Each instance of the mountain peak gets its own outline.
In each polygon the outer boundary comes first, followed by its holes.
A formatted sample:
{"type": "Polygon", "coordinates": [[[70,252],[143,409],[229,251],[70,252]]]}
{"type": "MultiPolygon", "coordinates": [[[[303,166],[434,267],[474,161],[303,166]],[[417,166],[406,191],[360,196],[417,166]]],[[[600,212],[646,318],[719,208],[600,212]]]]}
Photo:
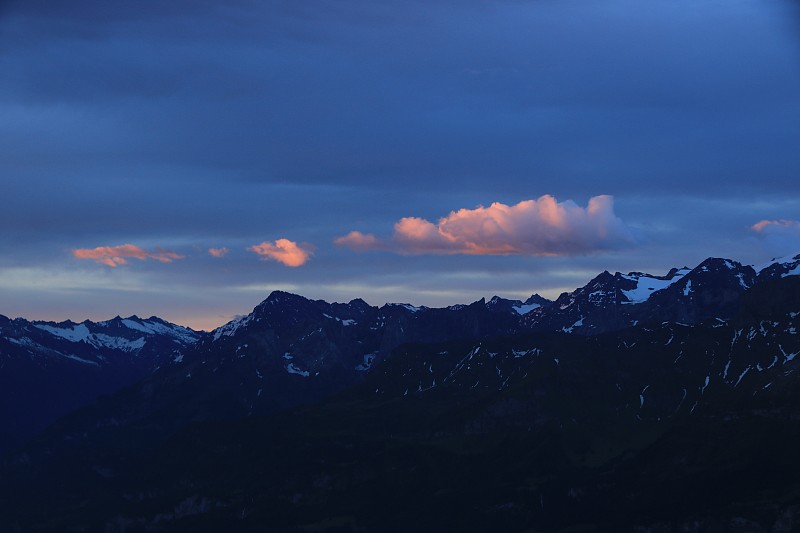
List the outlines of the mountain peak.
{"type": "Polygon", "coordinates": [[[676,275],[681,272],[685,273],[691,271],[690,267],[684,266],[680,268],[675,267],[671,268],[665,277],[668,279],[672,279],[676,275]]]}
{"type": "Polygon", "coordinates": [[[695,269],[705,270],[710,269],[718,271],[726,269],[729,270],[736,270],[744,268],[752,268],[737,261],[725,258],[713,257],[709,257],[700,263],[695,269]]]}
{"type": "Polygon", "coordinates": [[[265,301],[268,302],[279,302],[288,300],[292,300],[301,299],[305,300],[305,298],[296,294],[280,290],[273,290],[269,295],[265,301]]]}
{"type": "Polygon", "coordinates": [[[275,290],[270,293],[268,297],[259,304],[253,311],[259,310],[263,311],[270,307],[278,306],[282,307],[289,306],[305,305],[311,302],[311,300],[299,295],[280,290],[275,290]]]}
{"type": "Polygon", "coordinates": [[[521,303],[520,301],[506,299],[496,295],[494,295],[486,304],[487,307],[492,308],[499,306],[503,307],[521,303]]]}
{"type": "Polygon", "coordinates": [[[532,295],[522,303],[525,305],[538,304],[542,306],[552,303],[552,301],[542,296],[537,293],[532,295]]]}

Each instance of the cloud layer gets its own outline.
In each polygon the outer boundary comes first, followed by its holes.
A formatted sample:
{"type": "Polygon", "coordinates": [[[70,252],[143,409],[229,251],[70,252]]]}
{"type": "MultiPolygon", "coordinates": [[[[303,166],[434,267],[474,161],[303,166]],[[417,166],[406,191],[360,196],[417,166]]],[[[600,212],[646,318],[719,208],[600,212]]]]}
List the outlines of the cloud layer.
{"type": "Polygon", "coordinates": [[[312,254],[310,246],[294,242],[284,238],[280,238],[273,243],[267,242],[262,242],[261,244],[248,247],[247,250],[258,254],[263,260],[273,260],[279,262],[288,267],[297,267],[301,266],[307,262],[312,254]]]}
{"type": "Polygon", "coordinates": [[[145,260],[150,259],[166,263],[170,263],[174,261],[186,257],[170,250],[158,249],[153,253],[132,244],[125,244],[117,246],[102,246],[91,249],[76,249],[72,251],[72,255],[76,258],[81,259],[90,259],[100,264],[104,264],[113,267],[128,264],[127,259],[134,258],[140,260],[145,260]]]}
{"type": "Polygon", "coordinates": [[[218,258],[224,257],[229,251],[230,250],[226,247],[214,248],[213,247],[208,249],[208,253],[213,257],[218,258]]]}
{"type": "Polygon", "coordinates": [[[496,202],[487,207],[455,210],[435,223],[416,217],[405,217],[396,222],[391,242],[381,240],[373,235],[354,231],[335,240],[335,244],[359,251],[388,249],[403,254],[531,255],[549,256],[583,255],[601,251],[628,247],[634,244],[633,232],[614,214],[613,197],[604,195],[591,198],[584,209],[570,200],[559,202],[552,196],[546,195],[536,200],[527,200],[511,206],[496,202]]]}

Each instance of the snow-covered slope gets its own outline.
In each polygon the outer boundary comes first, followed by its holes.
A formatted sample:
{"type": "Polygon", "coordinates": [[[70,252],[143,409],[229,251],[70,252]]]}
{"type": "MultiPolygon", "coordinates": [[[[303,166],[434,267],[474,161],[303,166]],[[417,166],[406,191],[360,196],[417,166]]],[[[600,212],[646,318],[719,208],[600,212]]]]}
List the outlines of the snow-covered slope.
{"type": "Polygon", "coordinates": [[[759,281],[764,281],[792,275],[800,275],[800,253],[777,258],[774,258],[768,262],[755,267],[758,274],[759,281]]]}
{"type": "Polygon", "coordinates": [[[143,319],[133,316],[124,319],[119,317],[101,322],[60,322],[28,321],[22,318],[12,319],[0,315],[0,451],[21,441],[65,413],[92,401],[100,395],[111,393],[144,377],[159,368],[180,362],[202,334],[154,317],[143,319]]]}
{"type": "Polygon", "coordinates": [[[622,278],[632,281],[636,284],[634,288],[622,291],[628,301],[622,303],[637,304],[647,301],[654,292],[665,289],[674,283],[678,281],[684,276],[692,270],[685,268],[671,271],[667,276],[661,277],[640,273],[631,273],[627,275],[621,275],[622,278]]]}

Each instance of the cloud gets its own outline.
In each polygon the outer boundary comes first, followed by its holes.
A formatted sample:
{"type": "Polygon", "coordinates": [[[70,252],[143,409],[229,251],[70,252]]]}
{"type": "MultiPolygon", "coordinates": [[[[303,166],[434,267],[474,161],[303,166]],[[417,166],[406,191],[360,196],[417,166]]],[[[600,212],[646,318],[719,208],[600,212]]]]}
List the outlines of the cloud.
{"type": "Polygon", "coordinates": [[[209,247],[208,252],[212,257],[219,258],[224,257],[229,251],[230,250],[226,247],[223,247],[219,248],[210,248],[209,247]]]}
{"type": "Polygon", "coordinates": [[[570,201],[558,202],[553,196],[545,195],[536,200],[527,200],[511,206],[496,202],[487,207],[455,210],[435,223],[416,217],[406,217],[396,222],[391,242],[380,240],[373,235],[354,231],[335,240],[335,244],[359,251],[387,249],[404,254],[532,255],[564,256],[585,254],[632,246],[635,241],[631,231],[614,213],[613,197],[607,195],[592,197],[585,209],[570,201]]]}
{"type": "Polygon", "coordinates": [[[778,220],[762,220],[752,225],[751,229],[756,232],[762,234],[779,233],[800,235],[800,221],[784,219],[778,220]]]}
{"type": "Polygon", "coordinates": [[[265,260],[272,260],[277,261],[288,267],[297,267],[301,266],[307,262],[312,254],[311,247],[306,244],[300,244],[284,238],[280,238],[273,243],[266,242],[246,248],[255,253],[265,260]]]}
{"type": "Polygon", "coordinates": [[[781,219],[777,220],[762,220],[752,225],[751,229],[761,240],[762,244],[768,252],[774,255],[785,255],[789,253],[797,253],[800,249],[800,221],[787,219],[781,219]]]}
{"type": "Polygon", "coordinates": [[[126,244],[117,246],[103,246],[90,249],[76,249],[72,250],[72,255],[78,259],[90,259],[100,264],[104,264],[113,267],[128,264],[127,259],[134,258],[140,260],[152,259],[160,262],[169,263],[185,257],[172,251],[158,248],[155,252],[148,251],[132,244],[126,244]]]}
{"type": "Polygon", "coordinates": [[[347,247],[353,250],[361,251],[376,250],[385,247],[379,239],[372,234],[365,234],[359,231],[351,231],[346,235],[339,237],[334,240],[334,244],[347,247]]]}

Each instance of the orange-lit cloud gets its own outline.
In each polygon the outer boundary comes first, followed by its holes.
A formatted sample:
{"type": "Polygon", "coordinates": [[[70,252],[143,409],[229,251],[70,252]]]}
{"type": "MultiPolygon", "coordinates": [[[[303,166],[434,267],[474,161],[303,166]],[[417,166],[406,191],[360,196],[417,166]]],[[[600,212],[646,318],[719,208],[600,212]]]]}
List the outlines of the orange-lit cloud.
{"type": "Polygon", "coordinates": [[[134,258],[140,260],[145,260],[150,259],[166,263],[170,263],[174,261],[186,257],[171,251],[158,248],[155,252],[148,251],[132,244],[126,244],[117,246],[103,246],[90,249],[76,249],[72,251],[74,257],[80,259],[90,259],[100,264],[104,264],[113,267],[128,264],[127,259],[134,258]]]}
{"type": "Polygon", "coordinates": [[[365,234],[359,231],[352,231],[344,236],[339,237],[334,240],[334,244],[347,247],[351,249],[363,251],[368,250],[375,250],[380,248],[382,244],[373,234],[365,234]]]}
{"type": "Polygon", "coordinates": [[[224,257],[229,251],[230,250],[226,247],[223,247],[219,248],[210,248],[209,247],[208,252],[212,257],[219,258],[224,257]]]}
{"type": "Polygon", "coordinates": [[[800,234],[800,221],[784,219],[778,220],[762,220],[751,226],[752,230],[759,233],[772,232],[784,232],[800,234]]]}
{"type": "Polygon", "coordinates": [[[297,267],[301,266],[307,262],[312,254],[311,246],[304,244],[300,244],[284,238],[280,238],[273,243],[266,242],[246,248],[257,254],[263,259],[277,261],[288,267],[297,267]]]}
{"type": "Polygon", "coordinates": [[[435,223],[416,217],[406,217],[396,223],[391,241],[383,241],[370,234],[352,232],[335,240],[335,244],[345,246],[358,251],[388,249],[405,254],[538,255],[577,255],[630,246],[635,243],[630,229],[614,214],[613,197],[605,195],[591,198],[585,209],[570,201],[558,202],[554,197],[546,195],[536,200],[527,200],[511,206],[496,202],[487,207],[455,210],[435,223]]]}
{"type": "Polygon", "coordinates": [[[787,219],[779,219],[777,220],[762,220],[752,225],[751,229],[759,239],[768,252],[773,255],[785,255],[790,253],[795,254],[800,250],[800,221],[787,219]]]}

